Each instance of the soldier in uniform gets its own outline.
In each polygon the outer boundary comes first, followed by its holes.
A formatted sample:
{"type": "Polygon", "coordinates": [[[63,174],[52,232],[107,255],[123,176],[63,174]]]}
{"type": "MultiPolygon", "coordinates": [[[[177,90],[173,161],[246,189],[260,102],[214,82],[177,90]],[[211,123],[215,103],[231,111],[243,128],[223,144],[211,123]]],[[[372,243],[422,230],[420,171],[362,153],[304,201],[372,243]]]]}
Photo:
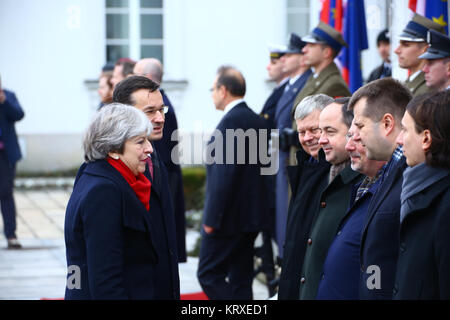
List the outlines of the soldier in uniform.
{"type": "Polygon", "coordinates": [[[425,74],[426,85],[431,89],[441,91],[450,89],[450,38],[433,30],[429,30],[427,40],[430,46],[428,47],[427,52],[419,57],[421,59],[425,59],[426,61],[423,71],[425,74]]]}
{"type": "MultiPolygon", "coordinates": [[[[261,258],[261,265],[256,264],[255,275],[263,272],[265,276],[265,280],[267,284],[270,298],[276,293],[276,289],[277,283],[275,277],[275,267],[274,256],[272,246],[272,238],[275,238],[275,175],[267,178],[269,185],[270,217],[273,227],[270,231],[266,230],[261,231],[262,239],[262,245],[255,248],[255,255],[261,258]]],[[[266,101],[260,114],[260,116],[266,120],[270,129],[276,129],[275,116],[277,104],[284,92],[286,86],[289,81],[289,74],[283,68],[283,64],[281,58],[287,51],[286,46],[272,46],[270,49],[270,60],[267,69],[270,80],[275,82],[276,86],[266,101]]]]}
{"type": "Polygon", "coordinates": [[[271,129],[276,128],[274,121],[275,112],[277,103],[284,91],[284,89],[289,79],[287,72],[283,71],[283,66],[280,58],[285,54],[286,48],[274,46],[270,48],[270,60],[267,66],[268,75],[270,80],[275,82],[276,86],[273,90],[271,94],[267,99],[261,111],[260,116],[264,118],[268,122],[271,129]]]}
{"type": "Polygon", "coordinates": [[[403,31],[400,35],[400,44],[394,51],[398,56],[398,61],[400,67],[408,70],[409,75],[404,84],[410,91],[413,96],[416,96],[427,92],[428,88],[425,81],[425,76],[422,70],[425,64],[424,60],[419,59],[420,55],[426,52],[428,45],[426,41],[427,32],[429,29],[444,33],[444,27],[418,14],[414,14],[413,19],[408,23],[403,31]]]}
{"type": "MultiPolygon", "coordinates": [[[[306,44],[303,50],[306,60],[306,64],[313,68],[314,72],[309,78],[307,82],[297,96],[293,105],[292,113],[295,108],[305,97],[321,93],[329,96],[333,98],[350,96],[351,94],[348,87],[339,70],[333,60],[339,53],[342,47],[347,45],[341,34],[335,29],[321,21],[317,27],[308,35],[302,38],[306,44]]],[[[296,164],[295,154],[299,150],[294,145],[291,149],[289,163],[291,166],[296,164]]],[[[297,131],[295,121],[293,121],[293,130],[297,131]]]]}

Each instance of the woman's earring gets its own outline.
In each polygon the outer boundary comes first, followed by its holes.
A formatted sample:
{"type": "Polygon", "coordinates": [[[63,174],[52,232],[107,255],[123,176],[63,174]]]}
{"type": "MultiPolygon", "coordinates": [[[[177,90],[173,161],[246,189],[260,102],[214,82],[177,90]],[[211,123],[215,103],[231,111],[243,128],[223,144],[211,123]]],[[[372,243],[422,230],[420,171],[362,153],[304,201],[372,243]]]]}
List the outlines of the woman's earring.
{"type": "Polygon", "coordinates": [[[114,158],[112,159],[118,160],[119,158],[119,156],[118,155],[114,155],[110,157],[114,158]]]}

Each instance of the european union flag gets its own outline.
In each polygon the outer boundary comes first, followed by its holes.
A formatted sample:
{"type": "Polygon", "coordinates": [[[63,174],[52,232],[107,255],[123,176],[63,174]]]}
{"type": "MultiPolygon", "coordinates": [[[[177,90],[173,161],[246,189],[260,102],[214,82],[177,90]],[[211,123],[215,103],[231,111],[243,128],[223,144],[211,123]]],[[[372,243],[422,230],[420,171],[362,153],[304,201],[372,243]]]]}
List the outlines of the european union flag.
{"type": "Polygon", "coordinates": [[[364,1],[356,0],[348,0],[344,17],[345,23],[343,36],[348,45],[348,48],[344,47],[341,52],[339,58],[342,64],[342,72],[344,78],[348,84],[349,88],[352,93],[362,86],[363,82],[361,66],[361,51],[368,48],[367,32],[364,5],[364,1]]]}
{"type": "Polygon", "coordinates": [[[448,34],[448,13],[447,0],[434,0],[432,1],[428,0],[425,4],[425,9],[426,17],[441,25],[446,27],[445,28],[446,34],[448,34]]]}

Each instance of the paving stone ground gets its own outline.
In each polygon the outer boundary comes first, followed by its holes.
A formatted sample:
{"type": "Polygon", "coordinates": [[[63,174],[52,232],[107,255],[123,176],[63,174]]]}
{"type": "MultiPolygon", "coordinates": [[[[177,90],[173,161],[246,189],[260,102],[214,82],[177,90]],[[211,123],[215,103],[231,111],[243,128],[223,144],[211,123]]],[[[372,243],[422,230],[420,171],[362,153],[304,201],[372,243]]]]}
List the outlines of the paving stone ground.
{"type": "MultiPolygon", "coordinates": [[[[64,237],[64,221],[65,209],[71,193],[71,189],[44,189],[37,190],[16,190],[14,194],[17,210],[17,235],[23,246],[23,250],[8,250],[3,232],[3,222],[0,218],[0,300],[34,300],[44,298],[62,298],[64,294],[66,278],[66,267],[64,237]]],[[[196,277],[196,271],[199,259],[192,257],[188,257],[188,262],[179,264],[181,293],[189,293],[202,291],[196,277]]],[[[254,298],[259,300],[268,298],[266,287],[255,279],[253,286],[254,298]]],[[[187,245],[190,249],[194,244],[198,236],[197,231],[187,230],[187,245]]]]}

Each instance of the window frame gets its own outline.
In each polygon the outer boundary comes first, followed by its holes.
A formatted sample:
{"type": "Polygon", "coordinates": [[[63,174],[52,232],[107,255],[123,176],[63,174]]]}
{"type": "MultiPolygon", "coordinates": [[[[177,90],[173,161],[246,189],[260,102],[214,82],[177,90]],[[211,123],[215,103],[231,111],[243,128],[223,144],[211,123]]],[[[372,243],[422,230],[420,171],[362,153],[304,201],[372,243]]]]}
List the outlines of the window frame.
{"type": "Polygon", "coordinates": [[[161,3],[161,8],[141,8],[140,4],[140,0],[128,0],[128,6],[122,7],[107,7],[107,4],[105,0],[105,24],[108,14],[128,14],[129,30],[128,38],[121,38],[117,39],[107,38],[107,30],[105,30],[105,57],[108,62],[108,46],[128,46],[128,57],[136,61],[142,58],[141,47],[146,45],[155,46],[161,46],[162,57],[158,57],[162,60],[164,59],[164,0],[161,3]],[[161,15],[161,30],[162,38],[141,38],[141,15],[161,15]]]}

